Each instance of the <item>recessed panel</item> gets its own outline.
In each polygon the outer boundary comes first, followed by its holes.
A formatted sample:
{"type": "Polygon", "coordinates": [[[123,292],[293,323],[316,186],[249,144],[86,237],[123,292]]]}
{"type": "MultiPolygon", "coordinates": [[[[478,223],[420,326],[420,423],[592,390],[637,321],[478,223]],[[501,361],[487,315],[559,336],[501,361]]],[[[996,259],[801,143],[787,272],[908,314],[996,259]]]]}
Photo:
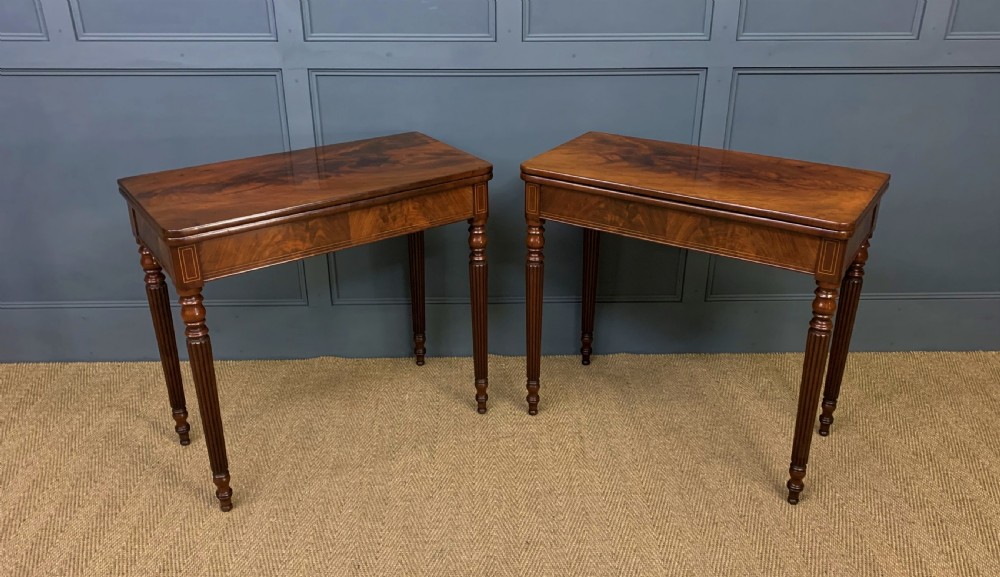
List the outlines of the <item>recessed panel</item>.
{"type": "Polygon", "coordinates": [[[952,14],[949,32],[949,37],[980,37],[995,38],[1000,37],[1000,3],[995,0],[953,0],[952,14]]]}
{"type": "Polygon", "coordinates": [[[495,3],[491,0],[438,0],[433,2],[409,0],[303,0],[303,14],[307,40],[492,40],[494,36],[495,3]]]}
{"type": "Polygon", "coordinates": [[[0,4],[0,39],[7,40],[44,40],[46,36],[45,29],[38,0],[3,0],[0,4]]]}
{"type": "Polygon", "coordinates": [[[916,37],[924,6],[923,0],[743,0],[739,38],[744,39],[763,39],[789,37],[823,38],[882,37],[916,37]]]}
{"type": "MultiPolygon", "coordinates": [[[[491,216],[488,227],[491,298],[498,300],[520,298],[524,293],[525,225],[523,215],[523,189],[518,165],[524,160],[592,129],[690,143],[698,129],[702,73],[695,71],[652,71],[625,73],[595,71],[589,72],[418,74],[380,72],[350,74],[314,73],[314,86],[318,139],[325,144],[417,129],[494,163],[494,179],[489,183],[491,216]]],[[[608,270],[602,281],[602,298],[631,298],[670,299],[676,295],[679,257],[676,249],[644,243],[613,240],[602,248],[602,263],[608,270]],[[619,265],[622,260],[655,263],[645,267],[619,265]]],[[[399,239],[343,251],[335,255],[337,298],[356,301],[402,299],[408,294],[406,241],[399,239]]],[[[427,295],[429,299],[468,299],[467,273],[468,251],[466,225],[461,224],[427,232],[427,295]]],[[[546,296],[554,298],[574,298],[580,294],[582,233],[576,228],[551,222],[547,227],[546,266],[546,296]]]]}
{"type": "Polygon", "coordinates": [[[636,40],[681,39],[688,37],[707,39],[709,33],[712,4],[711,0],[618,0],[614,2],[603,0],[523,0],[525,29],[525,40],[636,40]]]}
{"type": "MultiPolygon", "coordinates": [[[[995,152],[1000,149],[1000,112],[995,103],[1000,91],[1000,71],[910,71],[887,70],[870,72],[785,72],[743,73],[738,76],[730,128],[730,146],[734,149],[890,172],[892,181],[881,205],[865,282],[865,294],[915,298],[1000,292],[1000,263],[995,252],[1000,243],[1000,195],[996,194],[1000,171],[995,152]]],[[[778,297],[811,293],[814,284],[804,276],[718,259],[709,298],[778,297]]]]}
{"type": "Polygon", "coordinates": [[[271,0],[70,0],[77,34],[80,39],[114,39],[149,40],[166,39],[275,40],[271,0]]]}
{"type": "MultiPolygon", "coordinates": [[[[142,275],[125,204],[116,187],[118,177],[284,150],[283,114],[277,77],[272,73],[248,74],[181,73],[131,74],[88,72],[11,75],[0,76],[0,207],[0,259],[6,271],[0,277],[0,301],[9,306],[63,306],[77,302],[93,304],[143,300],[142,275]]],[[[221,281],[206,294],[213,299],[302,300],[298,268],[292,265],[252,274],[252,279],[221,281]]]]}

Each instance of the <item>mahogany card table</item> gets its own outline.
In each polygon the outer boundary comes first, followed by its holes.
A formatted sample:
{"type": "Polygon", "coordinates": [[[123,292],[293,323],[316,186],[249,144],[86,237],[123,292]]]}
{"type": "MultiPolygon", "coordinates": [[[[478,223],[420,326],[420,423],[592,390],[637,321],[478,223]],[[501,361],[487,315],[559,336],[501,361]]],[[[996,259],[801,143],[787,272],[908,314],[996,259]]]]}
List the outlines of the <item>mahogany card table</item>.
{"type": "Polygon", "coordinates": [[[487,411],[487,297],[486,226],[488,215],[487,182],[493,177],[491,164],[420,133],[404,134],[135,176],[119,180],[119,188],[128,205],[133,232],[139,246],[146,290],[176,429],[182,445],[189,444],[189,424],[164,273],[170,276],[179,296],[186,340],[217,497],[223,512],[232,509],[232,492],[211,345],[201,290],[207,281],[397,236],[408,235],[414,350],[417,365],[425,363],[423,230],[464,220],[469,221],[470,270],[475,392],[478,413],[487,411]]]}
{"type": "Polygon", "coordinates": [[[828,436],[837,403],[872,234],[881,197],[890,183],[888,174],[744,153],[591,132],[522,163],[527,229],[527,399],[529,414],[537,414],[539,404],[544,230],[546,219],[584,228],[584,267],[581,351],[583,364],[590,364],[593,339],[599,241],[601,231],[811,274],[817,284],[807,336],[787,487],[789,504],[797,504],[802,493],[821,388],[823,396],[819,435],[828,436]]]}

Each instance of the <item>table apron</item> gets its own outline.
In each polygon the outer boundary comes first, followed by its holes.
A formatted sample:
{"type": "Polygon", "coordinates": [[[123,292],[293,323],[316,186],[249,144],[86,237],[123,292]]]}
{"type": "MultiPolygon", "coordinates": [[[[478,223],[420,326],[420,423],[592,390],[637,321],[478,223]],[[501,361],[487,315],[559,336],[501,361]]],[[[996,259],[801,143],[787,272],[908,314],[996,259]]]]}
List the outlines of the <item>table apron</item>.
{"type": "Polygon", "coordinates": [[[541,218],[678,247],[759,263],[814,275],[819,280],[838,283],[846,264],[844,256],[852,239],[833,239],[767,225],[763,218],[760,222],[730,219],[721,214],[706,214],[683,209],[666,202],[635,202],[628,199],[551,186],[528,184],[526,191],[526,206],[529,212],[535,207],[541,218]]]}
{"type": "Polygon", "coordinates": [[[135,214],[137,234],[161,261],[170,261],[170,266],[164,265],[177,287],[200,286],[207,281],[423,230],[472,218],[479,203],[485,208],[485,202],[476,203],[476,189],[482,189],[479,196],[485,196],[485,184],[453,188],[379,204],[362,203],[358,206],[348,205],[342,210],[213,237],[178,246],[169,246],[152,232],[153,228],[139,215],[135,214]],[[153,241],[146,240],[152,234],[153,241]]]}

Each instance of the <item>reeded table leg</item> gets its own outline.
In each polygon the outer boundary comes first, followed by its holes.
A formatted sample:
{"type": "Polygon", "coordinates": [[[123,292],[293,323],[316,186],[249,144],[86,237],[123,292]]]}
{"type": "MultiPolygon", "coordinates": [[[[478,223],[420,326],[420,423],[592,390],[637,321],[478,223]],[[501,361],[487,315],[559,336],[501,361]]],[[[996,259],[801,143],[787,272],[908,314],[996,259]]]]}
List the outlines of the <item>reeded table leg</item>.
{"type": "Polygon", "coordinates": [[[862,245],[852,264],[845,275],[842,283],[839,303],[832,340],[830,356],[822,402],[822,413],[820,418],[819,435],[828,436],[834,420],[833,414],[836,408],[843,376],[858,305],[863,283],[864,269],[868,256],[869,241],[867,239],[862,245]]]}
{"type": "Polygon", "coordinates": [[[165,379],[176,432],[182,445],[190,445],[188,416],[181,375],[176,340],[169,302],[168,292],[161,266],[148,248],[140,244],[139,249],[142,267],[145,272],[145,280],[146,292],[165,379]]]}
{"type": "Polygon", "coordinates": [[[423,231],[408,234],[407,239],[409,255],[409,270],[412,324],[415,360],[418,366],[424,365],[426,352],[425,345],[426,340],[425,331],[425,296],[424,235],[423,231]]]}
{"type": "Polygon", "coordinates": [[[180,290],[181,315],[186,327],[185,333],[191,366],[194,379],[214,483],[217,487],[216,495],[222,511],[232,510],[232,494],[224,436],[218,400],[215,370],[210,337],[205,321],[205,308],[202,303],[203,299],[200,288],[180,290]]]}
{"type": "Polygon", "coordinates": [[[597,281],[600,235],[599,231],[592,229],[584,228],[583,298],[582,309],[581,357],[583,365],[589,365],[591,360],[596,302],[597,281]]]}
{"type": "Polygon", "coordinates": [[[788,493],[787,501],[791,504],[798,504],[801,491],[805,488],[803,481],[806,472],[812,436],[812,429],[818,407],[819,395],[829,348],[830,333],[833,325],[832,318],[836,309],[837,285],[828,285],[820,283],[816,291],[812,306],[813,314],[806,342],[804,361],[789,474],[790,478],[787,483],[788,493]]]}
{"type": "Polygon", "coordinates": [[[474,372],[477,408],[478,413],[483,414],[487,412],[488,364],[488,339],[487,266],[486,251],[487,241],[486,228],[487,214],[484,212],[469,220],[469,240],[470,252],[469,267],[472,317],[474,372]]]}
{"type": "Polygon", "coordinates": [[[527,366],[527,399],[529,415],[534,415],[538,413],[540,378],[541,337],[542,329],[542,308],[544,265],[544,220],[534,214],[527,215],[527,242],[528,252],[526,264],[526,286],[527,366]]]}

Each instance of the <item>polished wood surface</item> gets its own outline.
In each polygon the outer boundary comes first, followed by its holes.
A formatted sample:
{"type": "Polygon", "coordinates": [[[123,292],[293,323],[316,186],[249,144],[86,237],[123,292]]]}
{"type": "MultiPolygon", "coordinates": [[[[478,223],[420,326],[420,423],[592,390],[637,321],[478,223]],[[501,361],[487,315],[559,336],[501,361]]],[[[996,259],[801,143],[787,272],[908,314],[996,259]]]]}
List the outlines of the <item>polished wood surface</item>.
{"type": "Polygon", "coordinates": [[[797,504],[802,493],[825,368],[829,357],[820,434],[828,434],[839,393],[860,293],[863,270],[880,200],[888,185],[888,174],[590,132],[522,164],[527,230],[527,402],[530,415],[539,411],[541,329],[544,264],[544,222],[550,219],[584,228],[584,259],[581,355],[583,364],[591,363],[600,231],[811,274],[817,285],[807,337],[787,485],[787,502],[797,504]],[[840,286],[842,311],[834,318],[840,286]]]}
{"type": "Polygon", "coordinates": [[[415,362],[419,366],[424,365],[426,352],[425,315],[425,277],[424,236],[423,231],[407,234],[411,307],[411,318],[412,324],[415,362]]]}
{"type": "Polygon", "coordinates": [[[591,361],[594,325],[596,308],[597,279],[599,256],[600,232],[589,228],[584,228],[583,255],[583,277],[581,323],[581,361],[583,365],[589,365],[591,361]]]}
{"type": "Polygon", "coordinates": [[[526,398],[529,414],[536,415],[538,410],[540,383],[540,372],[543,282],[544,278],[544,220],[539,217],[539,190],[537,185],[526,184],[525,199],[527,229],[526,286],[526,330],[527,334],[526,345],[527,393],[526,398]]]}
{"type": "Polygon", "coordinates": [[[168,292],[161,266],[146,247],[140,245],[141,265],[146,273],[145,280],[146,292],[160,357],[168,392],[168,398],[180,444],[185,445],[190,444],[189,432],[190,426],[187,421],[188,415],[182,381],[177,345],[170,308],[168,292]]]}
{"type": "Polygon", "coordinates": [[[888,184],[890,176],[881,173],[725,150],[622,136],[597,132],[590,132],[522,163],[522,172],[528,181],[535,177],[575,183],[750,215],[841,231],[852,231],[859,215],[876,202],[888,184]]]}
{"type": "Polygon", "coordinates": [[[121,179],[120,190],[128,204],[133,233],[138,242],[149,304],[164,371],[176,431],[183,445],[189,443],[189,427],[164,273],[169,275],[180,297],[186,340],[216,494],[222,511],[233,508],[233,494],[218,397],[215,368],[202,293],[206,281],[397,236],[407,235],[408,245],[414,355],[418,366],[426,362],[424,229],[465,220],[469,223],[469,264],[472,313],[475,403],[479,414],[487,411],[487,259],[488,181],[492,176],[492,165],[422,134],[409,133],[400,135],[121,179]]]}
{"type": "Polygon", "coordinates": [[[473,345],[473,354],[477,409],[480,414],[486,413],[488,397],[487,391],[488,381],[488,334],[487,325],[488,311],[487,292],[488,275],[486,251],[487,241],[486,227],[488,211],[487,187],[483,184],[476,187],[475,192],[473,217],[468,220],[469,228],[468,242],[470,249],[469,263],[470,293],[472,305],[473,345]]]}
{"type": "Polygon", "coordinates": [[[861,247],[842,282],[831,347],[829,364],[824,387],[819,435],[828,436],[834,420],[833,414],[836,408],[847,359],[849,347],[863,283],[864,269],[868,256],[869,241],[865,240],[861,247]]]}
{"type": "Polygon", "coordinates": [[[213,477],[213,483],[217,486],[216,494],[221,510],[228,511],[232,509],[232,490],[229,485],[230,481],[228,460],[218,397],[216,376],[211,341],[206,321],[206,310],[203,304],[201,289],[187,289],[180,292],[181,317],[186,326],[185,331],[187,348],[199,406],[199,410],[213,477]]]}
{"type": "Polygon", "coordinates": [[[489,163],[420,133],[413,132],[402,134],[178,169],[119,179],[120,191],[132,200],[134,206],[159,228],[163,237],[174,238],[315,210],[490,174],[492,167],[489,163]]]}

